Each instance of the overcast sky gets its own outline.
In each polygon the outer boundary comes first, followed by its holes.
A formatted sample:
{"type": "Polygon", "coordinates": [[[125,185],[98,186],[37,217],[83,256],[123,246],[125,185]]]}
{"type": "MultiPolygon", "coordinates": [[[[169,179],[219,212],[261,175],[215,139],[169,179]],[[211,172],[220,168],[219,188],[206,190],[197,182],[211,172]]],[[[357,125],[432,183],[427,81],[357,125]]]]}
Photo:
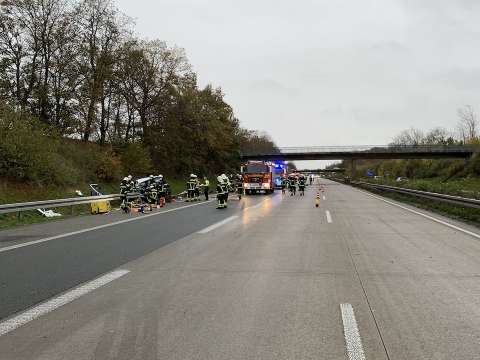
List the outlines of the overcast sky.
{"type": "Polygon", "coordinates": [[[454,129],[457,108],[469,103],[478,108],[480,88],[480,0],[474,0],[268,0],[117,0],[119,9],[136,20],[137,35],[151,39],[157,38],[184,48],[202,86],[208,83],[222,87],[237,116],[244,127],[267,131],[280,146],[386,144],[400,131],[413,126],[425,130],[438,126],[454,129]]]}

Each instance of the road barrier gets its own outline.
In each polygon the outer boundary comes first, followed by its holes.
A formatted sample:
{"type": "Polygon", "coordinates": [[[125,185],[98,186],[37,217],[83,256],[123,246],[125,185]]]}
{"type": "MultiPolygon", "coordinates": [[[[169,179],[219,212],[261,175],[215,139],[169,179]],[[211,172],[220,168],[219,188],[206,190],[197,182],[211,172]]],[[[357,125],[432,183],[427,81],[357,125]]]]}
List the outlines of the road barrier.
{"type": "MultiPolygon", "coordinates": [[[[19,203],[7,204],[0,205],[0,214],[9,213],[19,212],[31,210],[41,209],[62,207],[78,205],[82,204],[86,204],[98,201],[108,201],[119,200],[121,195],[119,194],[114,194],[110,195],[92,196],[86,197],[82,197],[61,199],[47,200],[40,201],[19,203]]],[[[138,194],[129,194],[130,197],[138,196],[138,194]]]]}
{"type": "MultiPolygon", "coordinates": [[[[25,211],[41,209],[64,207],[91,203],[99,201],[112,201],[121,199],[121,194],[110,194],[112,195],[107,195],[83,197],[60,199],[46,200],[30,202],[6,204],[0,204],[0,214],[11,213],[19,213],[25,211]]],[[[133,199],[137,198],[141,195],[138,193],[129,193],[126,198],[133,199]]],[[[186,191],[172,196],[174,198],[184,195],[186,191]]]]}
{"type": "Polygon", "coordinates": [[[375,189],[378,190],[395,192],[428,199],[433,200],[446,202],[467,207],[480,208],[480,199],[467,198],[451,195],[423,191],[412,189],[391,186],[385,185],[375,184],[367,182],[357,181],[350,181],[351,185],[375,189]]]}

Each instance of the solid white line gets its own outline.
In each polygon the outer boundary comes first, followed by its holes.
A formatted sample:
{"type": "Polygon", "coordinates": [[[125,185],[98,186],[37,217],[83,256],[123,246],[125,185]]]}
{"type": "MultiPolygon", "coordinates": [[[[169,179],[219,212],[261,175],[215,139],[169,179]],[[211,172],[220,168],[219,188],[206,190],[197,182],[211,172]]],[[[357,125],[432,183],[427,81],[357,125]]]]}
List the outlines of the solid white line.
{"type": "Polygon", "coordinates": [[[373,195],[367,192],[359,190],[360,191],[366,195],[367,195],[376,199],[397,207],[401,208],[410,212],[416,214],[433,221],[443,225],[464,233],[474,237],[480,239],[480,234],[472,232],[447,222],[441,220],[418,211],[416,211],[407,207],[401,205],[394,202],[389,201],[378,196],[373,195]]]}
{"type": "Polygon", "coordinates": [[[344,330],[344,334],[346,346],[347,353],[349,360],[365,360],[365,356],[360,335],[353,308],[351,304],[345,303],[347,304],[340,304],[342,318],[344,330]]]}
{"type": "Polygon", "coordinates": [[[189,205],[183,206],[176,208],[150,214],[141,215],[137,217],[118,221],[85,229],[53,236],[41,239],[10,246],[0,248],[0,253],[32,245],[50,241],[61,238],[79,234],[96,230],[106,228],[133,221],[141,220],[146,218],[180,210],[188,208],[205,204],[216,200],[210,200],[205,202],[189,205]]]}
{"type": "Polygon", "coordinates": [[[31,321],[73,301],[123,276],[129,272],[129,270],[118,270],[109,273],[87,283],[71,290],[57,297],[47,301],[5,321],[0,323],[0,336],[4,335],[26,324],[31,321]]]}
{"type": "Polygon", "coordinates": [[[225,219],[199,231],[197,232],[200,234],[204,234],[214,230],[239,217],[237,216],[232,216],[225,219]]]}
{"type": "Polygon", "coordinates": [[[332,219],[330,212],[327,210],[326,211],[327,222],[329,223],[332,223],[333,222],[332,219]]]}

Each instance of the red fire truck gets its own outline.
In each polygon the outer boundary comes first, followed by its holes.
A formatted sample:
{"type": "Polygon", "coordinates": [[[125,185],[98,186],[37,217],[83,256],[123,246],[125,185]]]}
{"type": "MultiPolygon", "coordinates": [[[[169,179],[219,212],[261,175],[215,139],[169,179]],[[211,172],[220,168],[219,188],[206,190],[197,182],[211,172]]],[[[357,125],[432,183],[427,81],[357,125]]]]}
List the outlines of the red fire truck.
{"type": "Polygon", "coordinates": [[[247,195],[251,194],[260,193],[264,193],[269,194],[274,192],[275,186],[273,178],[274,165],[270,163],[259,161],[252,161],[244,165],[242,169],[244,188],[247,195]]]}

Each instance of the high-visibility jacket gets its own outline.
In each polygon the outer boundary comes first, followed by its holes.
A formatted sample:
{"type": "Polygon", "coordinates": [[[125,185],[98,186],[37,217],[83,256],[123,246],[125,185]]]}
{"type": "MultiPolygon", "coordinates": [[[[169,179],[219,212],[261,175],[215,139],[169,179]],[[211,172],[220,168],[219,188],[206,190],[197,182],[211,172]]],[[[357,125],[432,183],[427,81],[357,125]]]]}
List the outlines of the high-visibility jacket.
{"type": "Polygon", "coordinates": [[[187,182],[187,189],[190,190],[196,190],[197,186],[198,185],[197,180],[191,180],[187,182]]]}

